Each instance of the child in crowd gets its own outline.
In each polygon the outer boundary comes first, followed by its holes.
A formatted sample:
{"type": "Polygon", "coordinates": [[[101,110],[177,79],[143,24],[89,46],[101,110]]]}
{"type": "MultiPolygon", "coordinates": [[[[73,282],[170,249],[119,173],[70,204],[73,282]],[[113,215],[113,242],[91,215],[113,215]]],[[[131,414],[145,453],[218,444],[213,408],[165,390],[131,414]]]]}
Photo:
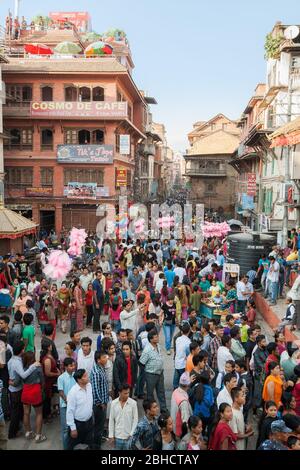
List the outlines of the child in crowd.
{"type": "Polygon", "coordinates": [[[23,315],[21,311],[17,310],[14,315],[14,319],[12,327],[13,332],[14,331],[17,340],[21,340],[22,336],[23,326],[23,315]]]}
{"type": "Polygon", "coordinates": [[[77,313],[78,308],[77,307],[77,303],[75,298],[72,298],[70,302],[68,316],[69,321],[70,319],[70,331],[72,332],[77,330],[77,319],[78,311],[77,313]]]}
{"type": "Polygon", "coordinates": [[[23,342],[24,340],[25,348],[25,353],[28,352],[35,352],[35,343],[34,345],[35,332],[33,324],[32,325],[33,319],[33,315],[30,313],[25,313],[23,317],[24,329],[23,327],[22,338],[23,342]]]}
{"type": "Polygon", "coordinates": [[[300,450],[300,439],[296,436],[294,435],[292,435],[288,437],[287,441],[287,445],[290,450],[300,450]]]}
{"type": "Polygon", "coordinates": [[[244,344],[248,341],[248,329],[250,328],[248,323],[248,319],[246,315],[243,315],[241,318],[241,324],[240,328],[241,334],[241,343],[244,344]]]}

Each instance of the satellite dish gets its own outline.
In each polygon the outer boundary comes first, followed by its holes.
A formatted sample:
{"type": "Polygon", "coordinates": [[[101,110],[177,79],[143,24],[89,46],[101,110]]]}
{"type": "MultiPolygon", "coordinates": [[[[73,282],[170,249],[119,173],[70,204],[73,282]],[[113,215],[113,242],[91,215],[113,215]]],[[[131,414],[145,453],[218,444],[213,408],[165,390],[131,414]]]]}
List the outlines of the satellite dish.
{"type": "Polygon", "coordinates": [[[284,32],[284,35],[286,39],[291,40],[295,38],[299,35],[300,31],[299,27],[297,26],[290,26],[286,28],[284,32]]]}

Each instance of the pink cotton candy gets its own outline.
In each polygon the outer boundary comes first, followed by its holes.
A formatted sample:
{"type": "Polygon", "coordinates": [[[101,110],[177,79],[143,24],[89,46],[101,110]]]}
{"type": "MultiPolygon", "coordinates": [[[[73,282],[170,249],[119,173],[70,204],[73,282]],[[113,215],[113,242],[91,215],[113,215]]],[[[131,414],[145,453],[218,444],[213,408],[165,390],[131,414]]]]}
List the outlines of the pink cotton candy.
{"type": "Polygon", "coordinates": [[[78,229],[73,227],[70,233],[70,245],[68,250],[67,250],[70,255],[73,256],[80,256],[82,252],[82,248],[85,244],[85,241],[88,235],[84,229],[78,229]]]}
{"type": "Polygon", "coordinates": [[[44,274],[48,277],[54,280],[60,280],[64,279],[71,269],[72,267],[72,262],[67,253],[63,251],[59,250],[54,250],[56,251],[52,251],[48,259],[48,263],[43,270],[44,274]]]}
{"type": "Polygon", "coordinates": [[[205,222],[203,226],[202,227],[202,231],[205,238],[214,237],[214,236],[219,237],[224,237],[230,230],[230,229],[229,225],[225,222],[221,223],[217,223],[205,222]]]}

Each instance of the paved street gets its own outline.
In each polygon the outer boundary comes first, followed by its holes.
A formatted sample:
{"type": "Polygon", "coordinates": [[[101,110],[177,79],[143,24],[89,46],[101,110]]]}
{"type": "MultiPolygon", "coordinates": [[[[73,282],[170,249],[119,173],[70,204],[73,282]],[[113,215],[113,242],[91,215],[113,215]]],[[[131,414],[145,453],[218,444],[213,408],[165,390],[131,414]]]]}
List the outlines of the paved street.
{"type": "MultiPolygon", "coordinates": [[[[23,436],[16,439],[8,441],[8,449],[13,450],[48,450],[46,449],[58,450],[62,450],[60,435],[60,431],[59,418],[55,418],[53,423],[44,425],[43,431],[46,435],[48,439],[44,443],[36,444],[35,442],[26,440],[23,436]]],[[[165,367],[165,378],[166,396],[168,405],[169,407],[172,391],[172,383],[174,367],[172,356],[168,356],[164,353],[165,367]]],[[[69,334],[64,335],[58,331],[56,342],[58,352],[62,353],[65,342],[69,340],[69,334]]],[[[262,327],[263,333],[267,335],[268,339],[270,340],[272,336],[272,331],[265,322],[264,323],[259,315],[258,320],[262,327]]],[[[96,343],[97,335],[93,334],[90,330],[84,330],[82,336],[86,335],[92,337],[94,346],[96,343]]],[[[248,449],[254,449],[255,447],[256,433],[253,438],[249,439],[248,449]]],[[[139,400],[139,415],[143,416],[142,405],[142,400],[139,400]]],[[[39,331],[35,344],[40,345],[40,332],[39,331]]],[[[161,334],[161,344],[163,347],[163,334],[161,334]]],[[[108,448],[105,444],[102,448],[108,448]]],[[[253,423],[255,426],[256,422],[253,423]]]]}

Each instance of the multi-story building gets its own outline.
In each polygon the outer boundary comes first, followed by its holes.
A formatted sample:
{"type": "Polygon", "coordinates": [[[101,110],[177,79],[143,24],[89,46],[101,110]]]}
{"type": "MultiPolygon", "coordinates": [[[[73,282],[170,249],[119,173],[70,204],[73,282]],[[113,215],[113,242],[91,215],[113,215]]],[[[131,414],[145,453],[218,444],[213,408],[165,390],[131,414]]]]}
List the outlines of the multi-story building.
{"type": "Polygon", "coordinates": [[[259,223],[259,205],[261,202],[259,197],[262,181],[262,168],[264,156],[261,151],[254,146],[250,147],[248,143],[249,136],[255,127],[262,118],[262,113],[260,106],[263,100],[265,93],[265,84],[260,83],[256,86],[254,94],[249,101],[237,125],[241,128],[240,144],[232,156],[232,161],[229,163],[236,169],[239,174],[238,179],[238,183],[236,187],[236,198],[235,205],[236,215],[240,217],[244,224],[254,229],[258,229],[259,223]],[[256,185],[249,190],[248,185],[248,175],[255,175],[254,181],[256,185]]]}
{"type": "Polygon", "coordinates": [[[132,182],[138,146],[146,137],[145,130],[148,104],[132,79],[133,62],[127,41],[116,41],[111,43],[114,49],[113,55],[86,57],[83,52],[76,55],[57,55],[41,56],[24,54],[24,43],[39,42],[52,47],[63,41],[72,41],[82,47],[83,39],[76,29],[60,30],[26,31],[26,36],[11,42],[11,55],[9,63],[3,65],[3,75],[9,99],[3,109],[5,130],[9,137],[4,146],[6,201],[8,205],[34,220],[43,229],[55,228],[58,233],[64,228],[70,228],[75,225],[81,225],[87,229],[95,229],[97,222],[97,206],[106,202],[116,203],[121,188],[125,188],[125,192],[132,194],[132,182]]]}
{"type": "MultiPolygon", "coordinates": [[[[289,208],[287,202],[287,195],[290,187],[294,187],[294,193],[297,199],[299,192],[297,187],[291,179],[291,156],[287,147],[271,147],[270,142],[270,136],[279,128],[300,116],[300,27],[283,25],[279,22],[274,27],[271,33],[267,37],[267,72],[265,92],[262,100],[259,92],[259,104],[256,114],[251,122],[252,126],[246,126],[247,134],[241,144],[247,147],[253,148],[259,158],[258,186],[257,203],[258,225],[260,229],[279,233],[279,242],[284,231],[284,239],[286,240],[287,230],[293,228],[297,222],[297,211],[293,203],[289,208]]],[[[254,165],[250,171],[255,170],[254,165]]]]}
{"type": "Polygon", "coordinates": [[[188,180],[188,185],[190,189],[190,195],[189,200],[193,202],[203,203],[206,209],[217,211],[222,214],[231,215],[234,210],[234,191],[237,172],[229,163],[232,154],[239,142],[240,130],[236,121],[232,121],[222,114],[219,114],[206,122],[198,122],[194,124],[194,128],[192,132],[188,134],[190,146],[184,158],[186,163],[185,176],[188,180]]]}

